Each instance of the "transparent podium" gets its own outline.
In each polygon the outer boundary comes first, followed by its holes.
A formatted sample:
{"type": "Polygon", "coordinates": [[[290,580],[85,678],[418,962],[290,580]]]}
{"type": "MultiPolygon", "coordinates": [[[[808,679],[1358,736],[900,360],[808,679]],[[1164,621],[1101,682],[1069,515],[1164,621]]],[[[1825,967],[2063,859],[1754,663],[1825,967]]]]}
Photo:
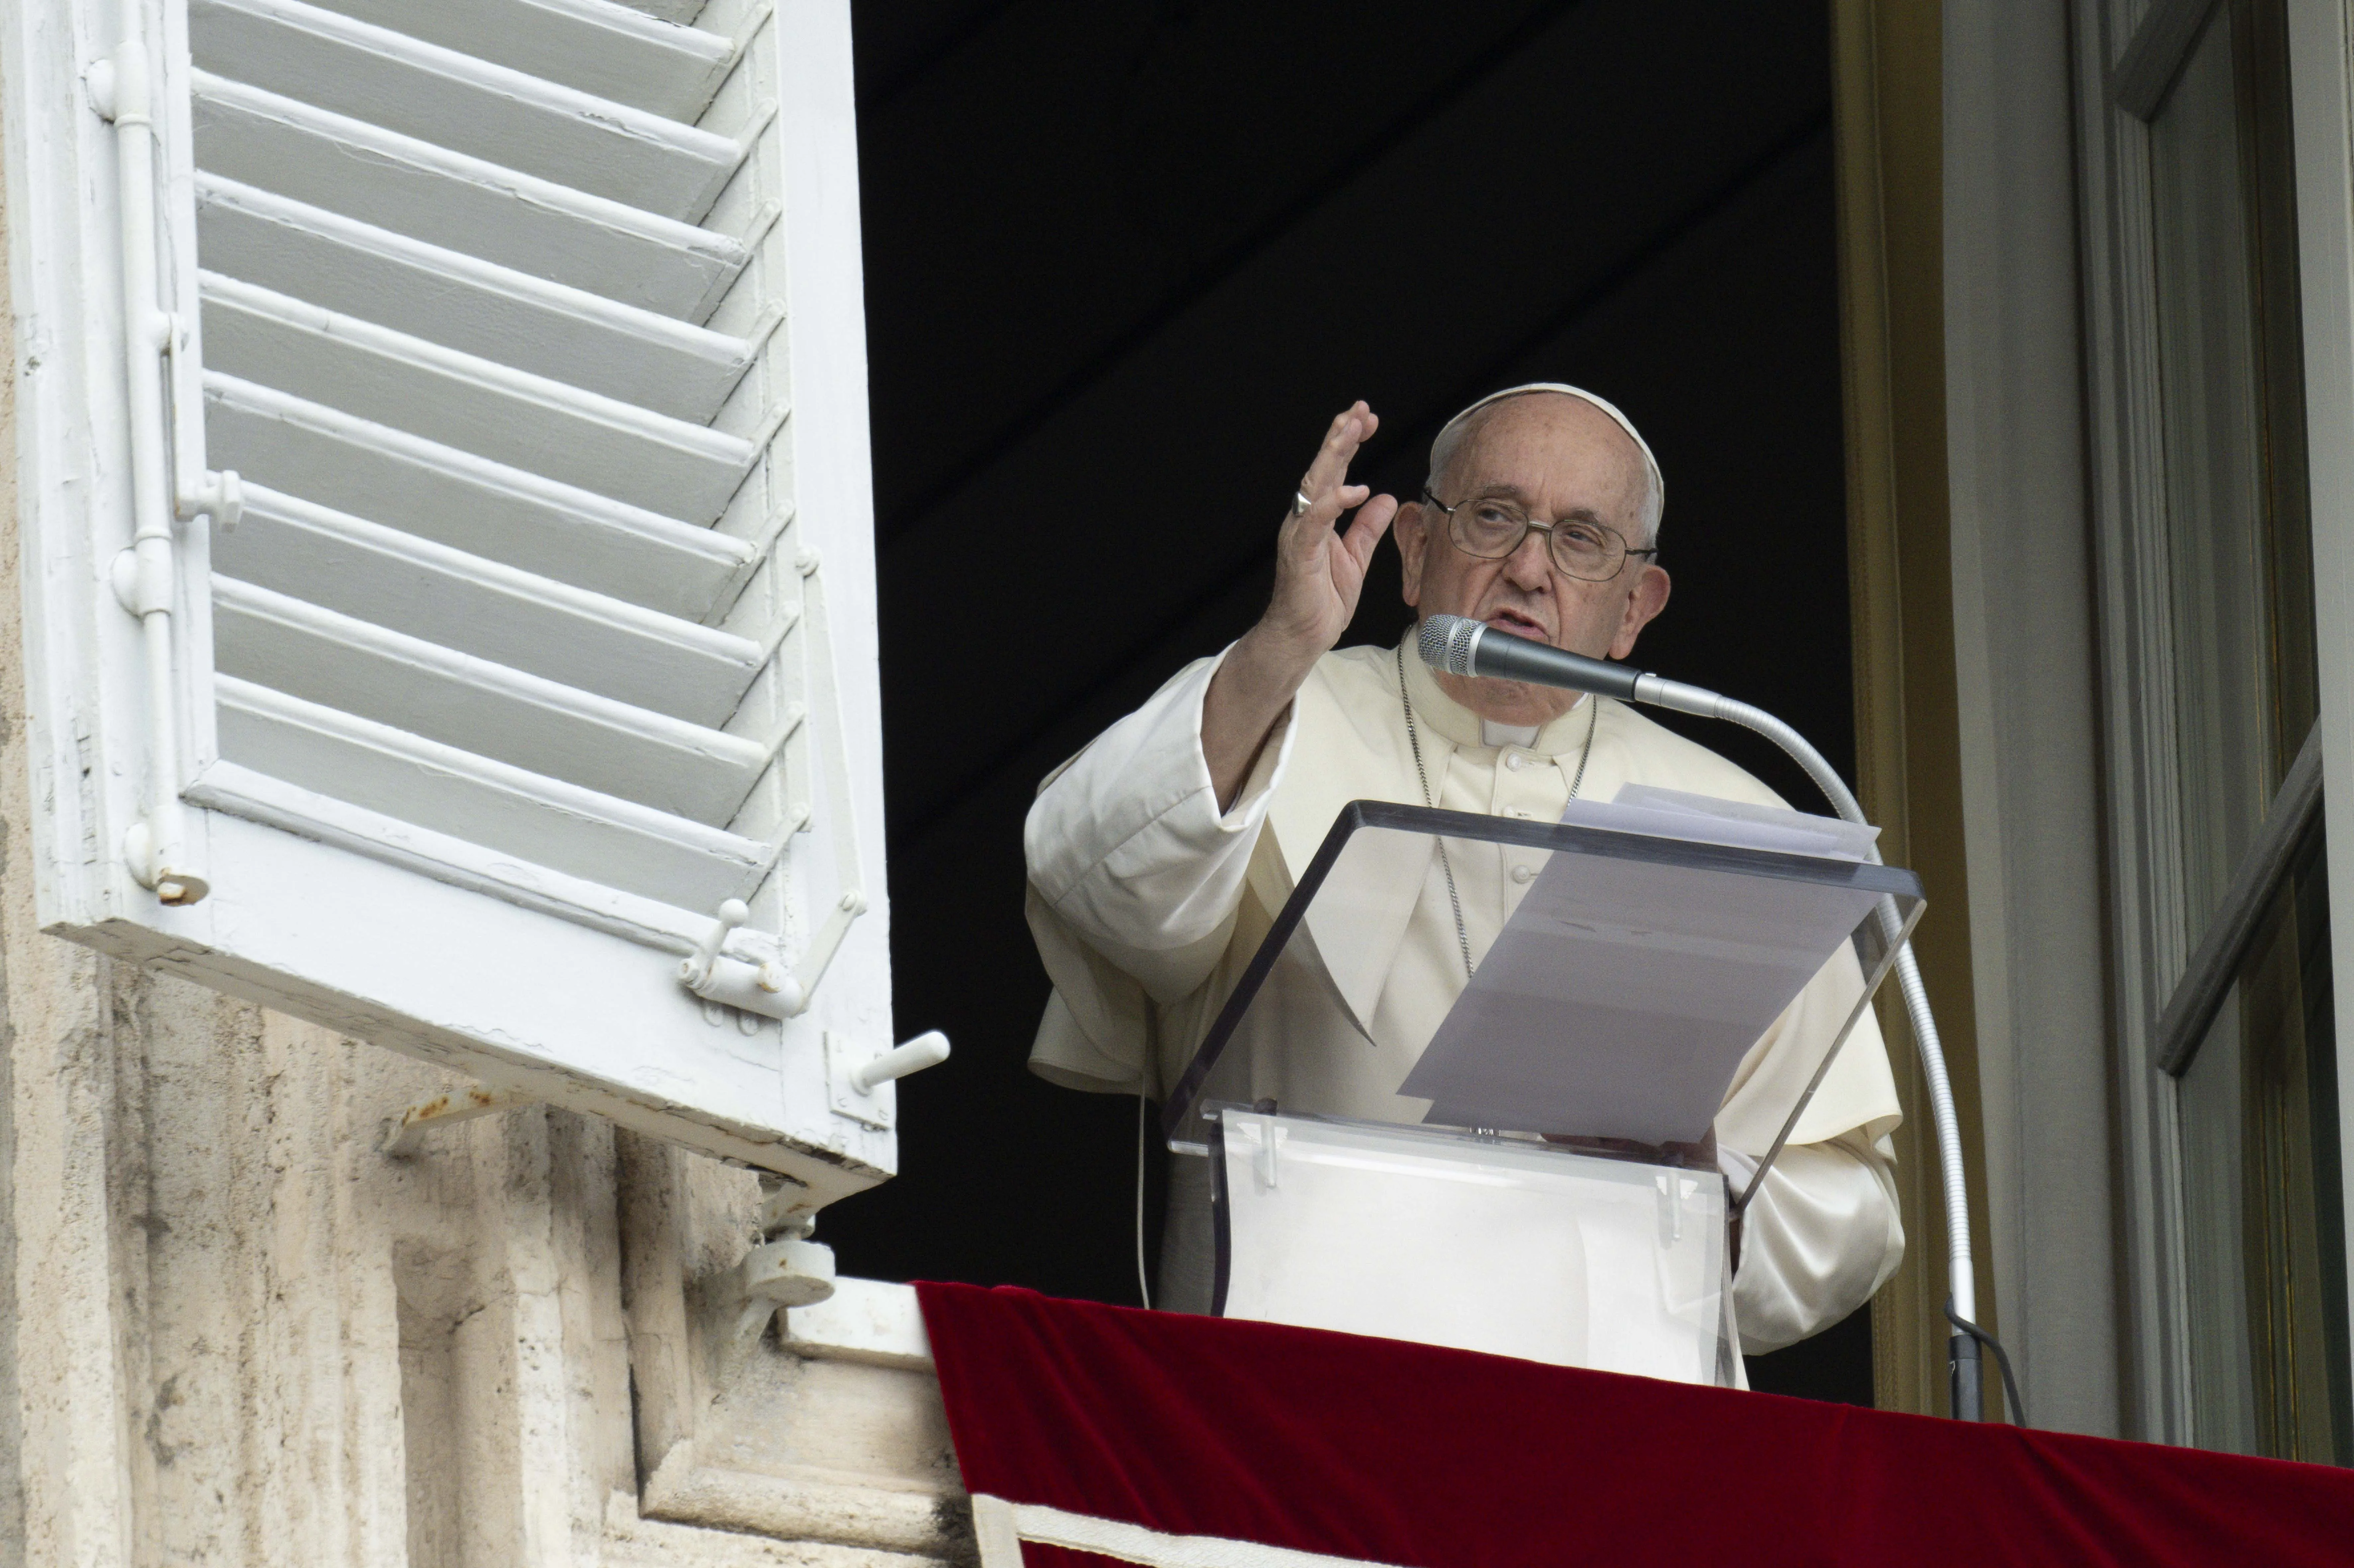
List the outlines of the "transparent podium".
{"type": "Polygon", "coordinates": [[[1898,933],[1909,933],[1924,904],[1917,877],[1871,860],[1871,832],[1829,820],[1632,788],[1611,804],[1574,802],[1564,822],[1545,823],[1362,800],[1344,809],[1248,964],[1167,1104],[1164,1127],[1172,1151],[1209,1160],[1215,1235],[1214,1312],[1697,1383],[1731,1383],[1737,1362],[1730,1301],[1732,1227],[1894,960],[1880,906],[1892,900],[1898,933]],[[1759,1170],[1732,1192],[1721,1172],[1712,1126],[1744,1057],[1804,991],[1819,1027],[1759,1170]]]}

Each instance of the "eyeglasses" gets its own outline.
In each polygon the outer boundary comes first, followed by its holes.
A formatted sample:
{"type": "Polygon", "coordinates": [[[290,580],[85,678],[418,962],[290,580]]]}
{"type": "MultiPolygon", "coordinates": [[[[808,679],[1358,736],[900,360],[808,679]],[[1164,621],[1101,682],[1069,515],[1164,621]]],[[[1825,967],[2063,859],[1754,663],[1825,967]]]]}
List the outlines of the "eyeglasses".
{"type": "Polygon", "coordinates": [[[1610,580],[1621,573],[1628,556],[1652,557],[1659,554],[1657,547],[1629,548],[1621,534],[1606,525],[1581,518],[1566,518],[1552,524],[1537,522],[1520,503],[1502,497],[1476,497],[1451,506],[1437,501],[1426,488],[1421,501],[1448,516],[1452,542],[1466,554],[1480,559],[1504,559],[1516,553],[1532,530],[1545,533],[1551,559],[1557,569],[1575,579],[1598,582],[1610,580]]]}

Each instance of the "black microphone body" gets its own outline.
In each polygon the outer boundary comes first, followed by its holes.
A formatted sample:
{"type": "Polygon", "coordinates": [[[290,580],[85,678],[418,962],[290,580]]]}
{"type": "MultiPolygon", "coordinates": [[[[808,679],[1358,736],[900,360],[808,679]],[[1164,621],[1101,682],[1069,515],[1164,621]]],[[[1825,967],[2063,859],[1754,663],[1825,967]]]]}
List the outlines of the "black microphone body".
{"type": "Polygon", "coordinates": [[[1580,655],[1496,629],[1464,617],[1434,614],[1423,620],[1417,646],[1424,662],[1451,673],[1507,680],[1597,694],[1628,702],[1638,700],[1638,686],[1646,673],[1629,667],[1580,655]]]}

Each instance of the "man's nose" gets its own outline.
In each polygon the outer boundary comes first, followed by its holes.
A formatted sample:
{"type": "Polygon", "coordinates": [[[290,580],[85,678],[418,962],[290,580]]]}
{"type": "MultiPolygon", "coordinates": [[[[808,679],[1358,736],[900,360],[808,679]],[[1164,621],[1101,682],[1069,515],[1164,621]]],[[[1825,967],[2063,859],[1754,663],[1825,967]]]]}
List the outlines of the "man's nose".
{"type": "Polygon", "coordinates": [[[1505,562],[1505,576],[1517,587],[1532,591],[1550,587],[1552,569],[1549,535],[1532,528],[1505,562]]]}

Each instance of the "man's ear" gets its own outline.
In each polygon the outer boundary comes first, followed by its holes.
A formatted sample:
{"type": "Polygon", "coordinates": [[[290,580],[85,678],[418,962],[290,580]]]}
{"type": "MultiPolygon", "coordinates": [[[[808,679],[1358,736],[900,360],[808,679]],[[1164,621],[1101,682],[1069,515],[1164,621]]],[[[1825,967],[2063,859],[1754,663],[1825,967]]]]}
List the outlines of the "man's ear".
{"type": "Polygon", "coordinates": [[[1611,658],[1623,661],[1631,655],[1642,630],[1666,608],[1672,582],[1665,569],[1647,562],[1623,606],[1621,623],[1609,652],[1611,658]]]}
{"type": "Polygon", "coordinates": [[[1409,502],[1401,506],[1392,524],[1392,534],[1402,557],[1402,599],[1410,608],[1418,608],[1425,547],[1427,542],[1426,515],[1419,502],[1409,502]]]}

